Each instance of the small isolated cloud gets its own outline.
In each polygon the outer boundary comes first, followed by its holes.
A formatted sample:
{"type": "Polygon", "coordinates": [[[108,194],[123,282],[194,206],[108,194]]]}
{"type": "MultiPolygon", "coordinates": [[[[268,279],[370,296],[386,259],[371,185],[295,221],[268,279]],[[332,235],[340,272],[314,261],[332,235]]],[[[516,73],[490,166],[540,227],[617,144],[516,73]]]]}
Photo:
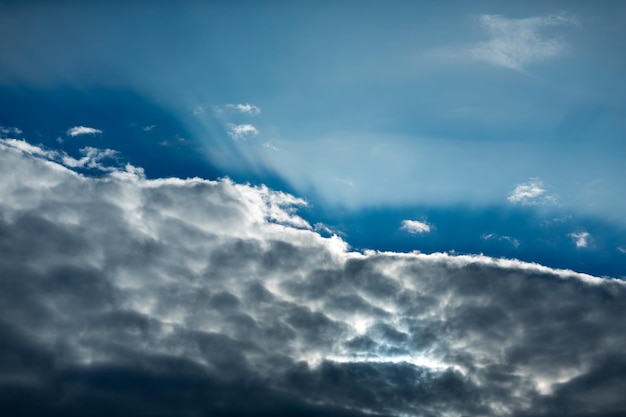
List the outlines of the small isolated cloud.
{"type": "Polygon", "coordinates": [[[571,233],[567,235],[572,238],[577,248],[584,248],[588,247],[590,235],[588,232],[584,231],[582,232],[571,233]]]}
{"type": "Polygon", "coordinates": [[[530,181],[517,185],[507,198],[508,201],[515,204],[528,205],[532,205],[552,203],[556,201],[555,197],[547,194],[542,181],[538,179],[531,179],[530,181]]]}
{"type": "Polygon", "coordinates": [[[254,126],[250,124],[239,124],[227,123],[227,132],[230,137],[234,140],[246,140],[259,134],[258,130],[254,126]]]}
{"type": "Polygon", "coordinates": [[[151,125],[149,125],[142,127],[142,131],[143,130],[147,132],[151,131],[152,130],[157,126],[153,124],[151,125]]]}
{"type": "Polygon", "coordinates": [[[415,220],[403,220],[402,223],[401,229],[405,230],[413,234],[421,234],[430,233],[432,225],[428,223],[415,220]]]}
{"type": "Polygon", "coordinates": [[[481,237],[482,240],[490,240],[505,241],[509,243],[516,248],[518,248],[520,244],[519,240],[515,238],[508,236],[504,235],[500,235],[496,233],[489,233],[487,234],[483,234],[481,237]]]}
{"type": "Polygon", "coordinates": [[[0,134],[4,136],[7,135],[15,135],[20,136],[23,132],[22,130],[16,127],[10,127],[0,126],[0,134]]]}
{"type": "Polygon", "coordinates": [[[618,249],[617,250],[622,253],[625,254],[626,254],[626,246],[620,246],[616,248],[618,249]]]}
{"type": "Polygon", "coordinates": [[[102,130],[90,127],[82,126],[76,126],[67,130],[66,134],[69,136],[73,137],[81,135],[90,135],[103,134],[102,130]]]}
{"type": "Polygon", "coordinates": [[[277,147],[270,142],[265,142],[263,145],[264,148],[274,151],[280,151],[280,148],[277,147]]]}
{"type": "Polygon", "coordinates": [[[470,56],[474,59],[495,65],[519,71],[535,62],[556,57],[563,54],[566,49],[564,42],[556,36],[551,36],[546,32],[548,28],[575,23],[574,19],[564,14],[534,17],[519,19],[511,19],[496,15],[480,15],[480,24],[489,36],[489,40],[476,44],[469,49],[470,56]]]}
{"type": "Polygon", "coordinates": [[[232,110],[242,113],[254,116],[260,114],[262,110],[258,107],[254,105],[247,103],[243,104],[227,104],[225,107],[232,110]]]}

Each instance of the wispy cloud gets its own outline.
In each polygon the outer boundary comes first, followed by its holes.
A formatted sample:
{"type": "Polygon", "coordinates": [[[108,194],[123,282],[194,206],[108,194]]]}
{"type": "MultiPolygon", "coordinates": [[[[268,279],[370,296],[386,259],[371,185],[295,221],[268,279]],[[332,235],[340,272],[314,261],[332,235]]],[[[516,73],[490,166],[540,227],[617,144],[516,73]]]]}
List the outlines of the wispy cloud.
{"type": "Polygon", "coordinates": [[[507,198],[508,201],[515,204],[532,205],[552,203],[552,204],[556,202],[556,198],[552,195],[548,195],[542,181],[540,179],[534,178],[525,183],[519,184],[514,189],[507,198]]]}
{"type": "Polygon", "coordinates": [[[415,220],[403,220],[402,223],[401,229],[405,230],[413,234],[421,234],[430,233],[432,225],[426,222],[419,221],[415,220]]]}
{"type": "Polygon", "coordinates": [[[489,36],[489,40],[477,44],[469,48],[469,53],[473,59],[515,70],[520,71],[535,62],[556,57],[563,54],[566,49],[565,43],[559,38],[548,34],[546,29],[553,27],[575,23],[573,18],[565,14],[558,14],[539,17],[534,17],[519,19],[506,18],[498,15],[480,15],[480,24],[489,36]]]}
{"type": "Polygon", "coordinates": [[[250,124],[238,124],[228,123],[226,127],[227,127],[227,132],[230,137],[235,140],[246,140],[259,134],[258,130],[254,126],[250,124]]]}
{"type": "Polygon", "coordinates": [[[587,248],[589,244],[590,233],[583,231],[582,232],[570,233],[567,235],[572,238],[577,248],[587,248]]]}
{"type": "Polygon", "coordinates": [[[520,244],[519,240],[515,238],[505,235],[500,235],[496,233],[490,233],[486,234],[483,234],[481,237],[482,240],[493,240],[504,241],[509,242],[513,247],[518,248],[520,244]]]}
{"type": "Polygon", "coordinates": [[[81,135],[94,135],[103,133],[102,130],[90,127],[82,126],[76,126],[67,130],[66,134],[73,137],[81,135]]]}
{"type": "Polygon", "coordinates": [[[232,110],[242,113],[254,116],[255,115],[257,115],[261,113],[261,109],[257,106],[256,106],[252,104],[246,103],[244,104],[227,104],[225,107],[232,110]]]}
{"type": "Polygon", "coordinates": [[[0,126],[0,134],[5,135],[20,135],[24,132],[22,130],[16,127],[12,127],[0,126]]]}
{"type": "Polygon", "coordinates": [[[143,130],[147,132],[151,131],[152,130],[157,126],[153,124],[151,125],[149,125],[142,127],[142,131],[143,130]]]}

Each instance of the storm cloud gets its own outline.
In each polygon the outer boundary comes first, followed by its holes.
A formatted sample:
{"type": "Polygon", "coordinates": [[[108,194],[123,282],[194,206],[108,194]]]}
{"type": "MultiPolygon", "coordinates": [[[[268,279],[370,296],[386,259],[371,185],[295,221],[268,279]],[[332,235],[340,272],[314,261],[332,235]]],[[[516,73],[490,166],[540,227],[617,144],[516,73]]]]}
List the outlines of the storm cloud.
{"type": "Polygon", "coordinates": [[[47,158],[46,151],[2,140],[0,158],[0,403],[9,415],[190,415],[290,415],[544,416],[616,416],[626,413],[626,366],[624,320],[626,316],[626,287],[621,280],[602,278],[515,261],[481,256],[409,253],[351,252],[340,237],[324,238],[294,211],[303,201],[291,195],[227,180],[179,179],[146,179],[139,168],[110,169],[101,177],[88,177],[47,158]]]}

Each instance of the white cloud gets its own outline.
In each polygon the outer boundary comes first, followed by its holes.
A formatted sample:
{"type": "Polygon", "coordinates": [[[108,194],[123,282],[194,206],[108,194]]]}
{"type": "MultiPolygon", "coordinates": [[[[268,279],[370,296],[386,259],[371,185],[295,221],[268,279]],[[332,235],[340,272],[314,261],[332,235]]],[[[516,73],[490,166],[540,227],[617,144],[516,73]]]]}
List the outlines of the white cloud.
{"type": "Polygon", "coordinates": [[[584,231],[582,232],[569,233],[568,236],[572,238],[577,248],[587,248],[589,243],[590,234],[588,232],[584,231]]]}
{"type": "Polygon", "coordinates": [[[566,49],[564,42],[557,37],[547,34],[549,28],[574,23],[574,19],[564,14],[516,19],[507,18],[497,15],[482,15],[479,22],[489,35],[489,40],[470,47],[469,52],[474,59],[515,70],[520,71],[535,62],[552,58],[562,55],[566,49]]]}
{"type": "Polygon", "coordinates": [[[542,181],[536,178],[528,181],[528,182],[517,185],[507,198],[508,201],[512,203],[524,205],[551,204],[556,204],[556,199],[553,195],[548,195],[542,181]]]}
{"type": "MultiPolygon", "coordinates": [[[[92,179],[50,160],[64,154],[17,141],[0,141],[0,246],[3,252],[0,265],[0,337],[4,356],[20,360],[0,363],[4,389],[25,394],[14,397],[12,405],[28,409],[35,394],[39,410],[53,409],[56,414],[93,415],[93,399],[110,414],[133,415],[137,410],[156,409],[165,416],[178,414],[183,403],[187,414],[251,416],[260,409],[265,415],[466,415],[470,416],[559,415],[573,403],[581,415],[619,415],[626,406],[622,393],[626,374],[622,317],[626,316],[626,283],[509,259],[438,253],[351,252],[338,236],[322,237],[295,210],[307,202],[288,194],[225,180],[181,179],[146,179],[139,168],[111,166],[109,174],[92,179]]],[[[85,149],[85,155],[107,152],[85,149]]]]}
{"type": "Polygon", "coordinates": [[[261,109],[258,107],[254,105],[247,103],[243,104],[228,104],[224,107],[235,111],[253,116],[257,115],[261,113],[261,109]]]}
{"type": "Polygon", "coordinates": [[[22,135],[23,131],[20,129],[16,127],[10,127],[0,126],[0,134],[5,135],[18,135],[16,136],[22,135]]]}
{"type": "Polygon", "coordinates": [[[621,246],[617,247],[617,250],[622,253],[626,254],[626,246],[621,246]]]}
{"type": "Polygon", "coordinates": [[[238,124],[228,123],[226,127],[227,127],[227,132],[230,137],[235,140],[246,140],[259,134],[258,130],[254,126],[250,124],[238,124]]]}
{"type": "Polygon", "coordinates": [[[102,130],[96,129],[96,128],[81,126],[76,126],[67,130],[66,134],[73,137],[81,135],[91,135],[102,134],[102,130]]]}
{"type": "Polygon", "coordinates": [[[153,124],[151,125],[147,125],[141,128],[145,131],[148,132],[152,130],[157,126],[153,124]]]}
{"type": "Polygon", "coordinates": [[[415,220],[403,220],[401,228],[411,233],[416,234],[421,234],[430,233],[432,225],[428,223],[415,220]]]}

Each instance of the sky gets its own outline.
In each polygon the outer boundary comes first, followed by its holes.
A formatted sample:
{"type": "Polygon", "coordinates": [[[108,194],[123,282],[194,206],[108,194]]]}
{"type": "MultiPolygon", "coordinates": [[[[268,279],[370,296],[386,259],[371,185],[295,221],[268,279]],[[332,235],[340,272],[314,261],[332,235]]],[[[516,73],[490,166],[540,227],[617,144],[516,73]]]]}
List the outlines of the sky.
{"type": "Polygon", "coordinates": [[[0,403],[14,415],[99,415],[576,416],[615,416],[625,414],[626,358],[623,352],[626,284],[626,147],[625,34],[626,3],[607,1],[504,2],[500,1],[170,2],[0,1],[0,192],[0,338],[0,403]]]}

